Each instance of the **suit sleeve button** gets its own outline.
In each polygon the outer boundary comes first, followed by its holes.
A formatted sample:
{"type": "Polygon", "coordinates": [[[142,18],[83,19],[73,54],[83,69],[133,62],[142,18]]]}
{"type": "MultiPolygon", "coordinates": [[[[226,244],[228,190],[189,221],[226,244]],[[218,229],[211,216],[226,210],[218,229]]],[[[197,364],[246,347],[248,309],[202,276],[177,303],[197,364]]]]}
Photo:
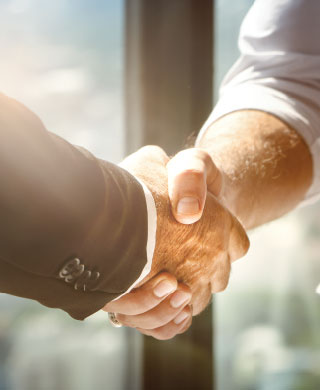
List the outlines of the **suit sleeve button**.
{"type": "Polygon", "coordinates": [[[84,271],[84,266],[78,258],[72,258],[74,259],[68,261],[61,269],[59,273],[59,277],[65,281],[65,282],[70,283],[76,280],[84,271]]]}

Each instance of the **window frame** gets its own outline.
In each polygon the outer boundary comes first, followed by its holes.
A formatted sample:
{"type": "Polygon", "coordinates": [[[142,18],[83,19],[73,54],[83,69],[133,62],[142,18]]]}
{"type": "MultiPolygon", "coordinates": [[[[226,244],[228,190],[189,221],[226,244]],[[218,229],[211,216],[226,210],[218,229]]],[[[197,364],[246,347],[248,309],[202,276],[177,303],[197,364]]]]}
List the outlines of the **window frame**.
{"type": "MultiPolygon", "coordinates": [[[[125,15],[125,125],[126,153],[130,153],[147,144],[155,144],[160,146],[171,155],[184,148],[189,135],[199,130],[213,108],[214,4],[214,0],[202,0],[201,5],[195,0],[163,0],[159,1],[141,0],[126,0],[125,15]]],[[[131,362],[141,352],[141,382],[139,388],[143,389],[164,390],[181,388],[188,389],[214,389],[213,334],[212,304],[199,316],[194,318],[192,327],[184,334],[180,335],[169,341],[163,342],[130,332],[128,337],[132,340],[132,348],[128,350],[128,358],[131,362]]]]}

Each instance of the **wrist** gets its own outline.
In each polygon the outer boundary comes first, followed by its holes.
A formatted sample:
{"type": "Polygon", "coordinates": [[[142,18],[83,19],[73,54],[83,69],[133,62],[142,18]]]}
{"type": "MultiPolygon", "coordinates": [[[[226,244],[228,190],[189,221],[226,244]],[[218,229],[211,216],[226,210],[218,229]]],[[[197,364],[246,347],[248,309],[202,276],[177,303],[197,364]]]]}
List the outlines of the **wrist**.
{"type": "Polygon", "coordinates": [[[216,164],[226,176],[223,192],[225,199],[225,204],[232,212],[248,228],[252,228],[277,218],[291,210],[300,202],[310,185],[312,178],[312,161],[309,149],[299,134],[284,122],[272,115],[261,111],[248,110],[244,111],[233,112],[220,118],[209,126],[197,143],[198,147],[205,148],[213,158],[216,164]]]}
{"type": "MultiPolygon", "coordinates": [[[[246,225],[248,209],[245,206],[241,200],[243,200],[243,195],[246,194],[247,203],[253,202],[253,191],[248,191],[248,175],[246,175],[246,167],[242,164],[244,163],[238,164],[239,155],[229,146],[234,144],[233,142],[227,134],[220,131],[216,131],[214,124],[208,130],[198,143],[198,147],[205,151],[208,153],[220,173],[221,181],[221,187],[218,195],[216,195],[220,203],[230,211],[236,218],[240,220],[243,225],[246,225]]],[[[208,191],[214,194],[214,192],[210,190],[210,185],[208,185],[208,191]]]]}
{"type": "Polygon", "coordinates": [[[242,216],[238,206],[237,201],[239,196],[240,190],[237,185],[236,181],[231,175],[224,171],[221,165],[214,161],[219,169],[221,177],[221,188],[219,194],[217,198],[221,204],[243,223],[241,219],[242,216]]]}

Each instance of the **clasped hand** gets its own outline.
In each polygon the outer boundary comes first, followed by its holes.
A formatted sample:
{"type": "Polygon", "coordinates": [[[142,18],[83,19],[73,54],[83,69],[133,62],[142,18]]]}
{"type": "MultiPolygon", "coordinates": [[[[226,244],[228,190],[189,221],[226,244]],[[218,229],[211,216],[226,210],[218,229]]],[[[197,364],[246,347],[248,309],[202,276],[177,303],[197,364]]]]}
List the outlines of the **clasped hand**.
{"type": "Polygon", "coordinates": [[[157,226],[156,243],[151,272],[136,289],[117,300],[107,304],[103,310],[117,313],[118,320],[124,325],[135,328],[142,333],[162,340],[169,339],[187,330],[191,324],[193,315],[199,314],[208,305],[212,294],[223,290],[227,287],[232,262],[241,257],[248,251],[249,243],[246,233],[240,223],[222,204],[223,177],[208,154],[204,150],[195,148],[182,151],[170,160],[161,148],[154,146],[147,146],[126,158],[121,165],[145,183],[153,194],[157,210],[157,226]]]}

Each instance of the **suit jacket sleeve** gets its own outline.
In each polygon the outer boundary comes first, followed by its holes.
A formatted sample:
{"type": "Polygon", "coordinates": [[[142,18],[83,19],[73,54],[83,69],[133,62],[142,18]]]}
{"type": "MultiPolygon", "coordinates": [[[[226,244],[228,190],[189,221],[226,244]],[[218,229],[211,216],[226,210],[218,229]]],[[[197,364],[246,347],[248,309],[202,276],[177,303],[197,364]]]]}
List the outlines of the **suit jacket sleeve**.
{"type": "Polygon", "coordinates": [[[143,189],[134,177],[119,167],[96,158],[84,149],[75,147],[59,137],[47,131],[38,117],[21,104],[0,94],[0,280],[0,291],[36,300],[47,306],[63,309],[76,319],[83,319],[101,308],[109,301],[126,291],[139,276],[147,260],[146,248],[147,238],[147,210],[143,189]]]}

